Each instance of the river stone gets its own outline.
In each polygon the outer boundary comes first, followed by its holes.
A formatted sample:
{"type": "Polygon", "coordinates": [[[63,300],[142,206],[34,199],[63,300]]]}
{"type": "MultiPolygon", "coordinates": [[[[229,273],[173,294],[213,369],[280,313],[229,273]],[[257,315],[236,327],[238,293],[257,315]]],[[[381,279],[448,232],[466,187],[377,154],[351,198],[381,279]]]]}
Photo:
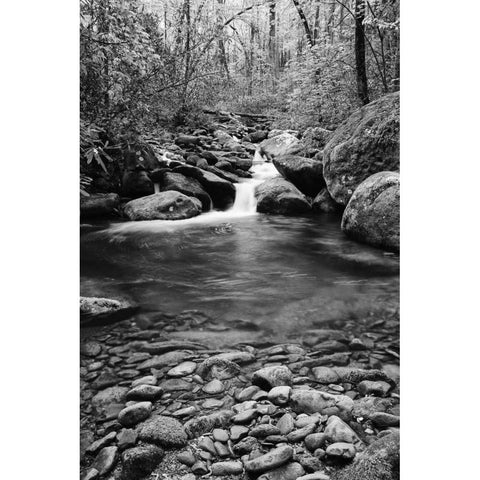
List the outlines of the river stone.
{"type": "Polygon", "coordinates": [[[223,429],[215,428],[217,429],[213,429],[212,433],[214,440],[226,443],[229,439],[229,435],[227,431],[223,429]]]}
{"type": "Polygon", "coordinates": [[[254,427],[250,430],[249,435],[250,435],[256,438],[264,438],[271,435],[280,435],[280,431],[278,427],[268,423],[266,424],[260,424],[254,427]]]}
{"type": "Polygon", "coordinates": [[[161,386],[165,392],[188,391],[192,389],[192,383],[186,381],[180,378],[172,378],[162,382],[161,386]]]}
{"type": "Polygon", "coordinates": [[[122,450],[134,446],[136,442],[138,435],[136,431],[132,429],[126,429],[124,428],[118,433],[117,438],[117,444],[121,451],[122,450]]]}
{"type": "Polygon", "coordinates": [[[253,385],[245,388],[235,394],[235,398],[240,402],[243,402],[252,399],[254,395],[260,391],[261,389],[257,386],[253,385]]]}
{"type": "Polygon", "coordinates": [[[230,429],[230,436],[231,440],[235,442],[240,440],[246,436],[250,430],[246,427],[239,425],[233,425],[230,429]]]}
{"type": "Polygon", "coordinates": [[[202,389],[205,393],[210,394],[217,394],[223,392],[225,388],[223,384],[220,380],[216,379],[214,379],[202,387],[202,389]]]}
{"type": "Polygon", "coordinates": [[[382,397],[386,396],[389,391],[390,391],[391,387],[387,382],[381,381],[376,381],[364,380],[358,384],[357,388],[360,394],[365,396],[370,395],[382,397]]]}
{"type": "Polygon", "coordinates": [[[257,212],[264,213],[291,215],[308,212],[312,209],[308,200],[303,193],[299,190],[291,183],[280,177],[267,180],[256,187],[255,191],[255,195],[257,199],[257,212]]]}
{"type": "Polygon", "coordinates": [[[235,454],[239,456],[247,454],[258,448],[258,440],[253,437],[247,436],[247,437],[243,439],[236,444],[234,445],[233,450],[235,454]]]}
{"type": "Polygon", "coordinates": [[[222,428],[227,425],[234,414],[232,410],[221,410],[210,414],[194,418],[186,422],[184,427],[187,434],[190,438],[194,438],[212,430],[212,429],[217,427],[222,428]]]}
{"type": "Polygon", "coordinates": [[[111,432],[106,435],[100,439],[90,444],[86,450],[86,452],[90,453],[94,453],[111,443],[115,440],[116,436],[116,432],[111,432]]]}
{"type": "Polygon", "coordinates": [[[118,207],[120,203],[120,198],[118,194],[114,193],[109,193],[105,194],[90,194],[89,196],[81,195],[80,200],[80,214],[81,218],[91,218],[111,215],[118,207]]]}
{"type": "Polygon", "coordinates": [[[127,387],[117,386],[112,386],[101,391],[96,394],[92,399],[92,405],[95,407],[103,407],[110,404],[121,404],[125,402],[127,394],[129,390],[127,387]]]}
{"type": "Polygon", "coordinates": [[[195,178],[202,186],[211,198],[215,207],[220,208],[227,208],[234,203],[236,192],[235,188],[231,182],[224,179],[215,174],[193,166],[187,165],[183,165],[173,169],[174,173],[180,173],[188,177],[195,178]]]}
{"type": "Polygon", "coordinates": [[[344,395],[335,395],[320,391],[303,389],[293,389],[290,398],[290,405],[293,410],[298,413],[320,413],[324,415],[336,415],[345,420],[350,420],[354,403],[352,399],[344,395]]]}
{"type": "Polygon", "coordinates": [[[316,367],[312,368],[312,371],[316,380],[323,384],[328,384],[335,383],[339,382],[339,377],[333,368],[329,367],[319,366],[321,367],[316,367]]]}
{"type": "Polygon", "coordinates": [[[339,442],[331,444],[327,447],[326,452],[327,456],[331,458],[338,459],[343,461],[347,461],[351,460],[355,457],[356,453],[355,447],[352,444],[343,442],[339,442]]]}
{"type": "Polygon", "coordinates": [[[282,365],[280,366],[273,366],[265,367],[254,372],[252,378],[252,384],[259,386],[262,389],[268,391],[275,387],[284,386],[291,386],[293,377],[292,373],[288,367],[282,365]]]}
{"type": "Polygon", "coordinates": [[[129,306],[126,302],[107,298],[93,297],[85,297],[81,296],[80,299],[80,315],[102,315],[119,311],[120,310],[128,308],[129,306]]]}
{"type": "Polygon", "coordinates": [[[400,181],[399,174],[394,172],[379,172],[369,177],[360,184],[351,197],[343,214],[341,228],[348,236],[358,241],[396,252],[399,252],[400,230],[400,181]]]}
{"type": "Polygon", "coordinates": [[[317,212],[330,213],[334,213],[342,211],[343,206],[335,202],[329,193],[327,188],[322,188],[319,192],[315,197],[312,203],[312,207],[313,211],[317,212]]]}
{"type": "Polygon", "coordinates": [[[190,450],[186,450],[188,451],[181,452],[176,455],[177,460],[181,463],[189,467],[193,466],[195,464],[196,460],[195,456],[193,454],[190,450]]]}
{"type": "Polygon", "coordinates": [[[118,448],[115,446],[109,446],[103,448],[98,454],[92,463],[91,467],[96,469],[100,476],[104,475],[110,471],[111,471],[114,466],[117,456],[118,448]]]}
{"type": "Polygon", "coordinates": [[[200,475],[201,476],[206,474],[210,471],[209,470],[205,462],[199,460],[195,462],[195,463],[191,468],[192,472],[196,475],[200,475]]]}
{"type": "Polygon", "coordinates": [[[137,386],[130,390],[127,394],[127,400],[155,400],[161,397],[163,392],[163,388],[153,385],[148,385],[142,384],[137,386]]]}
{"type": "Polygon", "coordinates": [[[240,374],[240,367],[234,362],[228,359],[217,356],[213,356],[206,359],[201,363],[197,371],[198,375],[204,379],[208,380],[211,379],[217,379],[222,380],[229,379],[240,374]]]}
{"type": "Polygon", "coordinates": [[[195,362],[187,361],[181,363],[167,372],[167,375],[173,377],[181,377],[189,375],[195,372],[197,365],[195,362]]]}
{"type": "Polygon", "coordinates": [[[255,409],[248,409],[242,411],[238,413],[232,418],[232,422],[238,424],[247,424],[249,423],[259,415],[259,412],[255,409]]]}
{"type": "Polygon", "coordinates": [[[211,209],[212,204],[212,200],[208,194],[203,188],[199,181],[194,178],[186,176],[177,172],[166,171],[163,176],[160,183],[160,187],[161,191],[177,191],[189,197],[194,197],[201,201],[203,211],[207,211],[211,209]]]}
{"type": "Polygon", "coordinates": [[[347,424],[338,417],[334,415],[331,415],[328,420],[324,432],[325,437],[328,442],[331,443],[345,442],[354,444],[358,450],[362,448],[363,444],[361,440],[348,424],[347,424]]]}
{"type": "Polygon", "coordinates": [[[94,468],[91,468],[84,472],[80,478],[80,480],[96,480],[99,478],[99,474],[98,470],[94,468]]]}
{"type": "Polygon", "coordinates": [[[278,386],[271,389],[268,393],[268,400],[277,405],[283,405],[287,404],[290,396],[291,391],[291,387],[287,386],[278,386]]]}
{"type": "Polygon", "coordinates": [[[302,147],[302,145],[298,138],[291,134],[286,132],[284,132],[271,138],[262,141],[259,145],[259,150],[262,155],[266,155],[268,159],[269,158],[275,157],[286,154],[294,154],[300,151],[302,147]]]}
{"type": "Polygon", "coordinates": [[[215,446],[213,440],[209,437],[203,437],[199,440],[198,444],[198,448],[202,450],[206,451],[215,456],[216,452],[215,446]]]}
{"type": "Polygon", "coordinates": [[[399,171],[399,125],[399,91],[384,96],[377,100],[366,105],[353,113],[335,132],[325,147],[323,155],[324,166],[323,173],[329,193],[336,202],[346,206],[356,188],[371,175],[383,171],[399,171]]]}
{"type": "Polygon", "coordinates": [[[398,432],[393,432],[370,444],[364,452],[357,455],[352,465],[342,470],[338,475],[335,480],[400,480],[400,436],[398,432]]]}
{"type": "Polygon", "coordinates": [[[377,412],[385,412],[392,408],[395,403],[392,398],[387,398],[373,397],[367,396],[369,397],[363,397],[355,400],[352,412],[355,417],[363,417],[368,419],[377,412]]]}
{"type": "Polygon", "coordinates": [[[242,462],[238,461],[226,461],[224,462],[218,462],[211,465],[211,473],[213,476],[236,475],[243,473],[243,466],[242,462]]]}
{"type": "Polygon", "coordinates": [[[311,433],[305,437],[305,444],[308,450],[312,452],[324,446],[325,445],[326,437],[325,433],[311,433]]]}
{"type": "Polygon", "coordinates": [[[290,413],[286,413],[277,421],[277,426],[279,430],[282,435],[287,435],[294,430],[295,426],[294,424],[294,420],[292,416],[290,413]]]}
{"type": "Polygon", "coordinates": [[[296,155],[282,155],[275,158],[273,162],[276,168],[282,176],[300,190],[304,194],[313,197],[326,185],[323,176],[323,164],[321,161],[303,157],[296,155]]]}
{"type": "Polygon", "coordinates": [[[202,210],[201,202],[196,198],[187,196],[179,192],[169,190],[135,199],[127,203],[124,208],[124,212],[129,219],[134,221],[147,220],[177,220],[190,218],[200,214],[202,210]]]}
{"type": "Polygon", "coordinates": [[[370,419],[375,426],[381,428],[392,427],[396,427],[400,425],[400,417],[396,415],[391,414],[382,412],[374,412],[370,417],[370,419]]]}
{"type": "Polygon", "coordinates": [[[300,463],[296,462],[292,462],[288,464],[267,472],[260,476],[257,480],[297,480],[297,478],[305,473],[304,469],[300,463]]]}
{"type": "Polygon", "coordinates": [[[137,480],[148,476],[157,466],[161,461],[163,459],[164,453],[162,449],[153,445],[143,445],[126,450],[122,455],[123,475],[124,480],[137,480]]]}
{"type": "Polygon", "coordinates": [[[316,424],[314,423],[310,423],[312,424],[307,425],[302,428],[295,430],[294,430],[287,435],[287,438],[289,442],[296,443],[301,441],[307,436],[313,433],[316,429],[316,424]]]}
{"type": "Polygon", "coordinates": [[[137,368],[140,370],[144,370],[152,368],[161,368],[169,365],[178,363],[185,359],[189,354],[185,352],[181,351],[172,351],[159,355],[155,356],[141,363],[137,368]]]}
{"type": "Polygon", "coordinates": [[[215,355],[214,357],[210,357],[211,359],[215,358],[216,359],[225,360],[233,362],[240,364],[253,362],[255,360],[255,356],[252,353],[239,351],[231,351],[215,355]]]}
{"type": "Polygon", "coordinates": [[[271,470],[284,464],[292,458],[294,453],[293,448],[287,445],[283,445],[275,448],[269,451],[269,452],[254,459],[246,461],[244,464],[246,472],[259,473],[271,470]]]}
{"type": "Polygon", "coordinates": [[[180,422],[174,418],[160,415],[157,415],[144,422],[138,429],[139,435],[139,439],[148,442],[156,444],[166,448],[175,448],[185,446],[187,442],[187,435],[184,428],[180,422]]]}
{"type": "Polygon", "coordinates": [[[357,384],[364,380],[378,381],[379,380],[387,382],[394,386],[395,382],[387,373],[382,370],[376,369],[369,369],[371,370],[349,367],[333,367],[333,371],[337,374],[340,382],[345,383],[352,383],[357,384]]]}
{"type": "Polygon", "coordinates": [[[121,411],[118,416],[118,420],[121,425],[125,427],[131,427],[141,422],[149,417],[152,409],[152,402],[139,402],[125,408],[121,411]]]}

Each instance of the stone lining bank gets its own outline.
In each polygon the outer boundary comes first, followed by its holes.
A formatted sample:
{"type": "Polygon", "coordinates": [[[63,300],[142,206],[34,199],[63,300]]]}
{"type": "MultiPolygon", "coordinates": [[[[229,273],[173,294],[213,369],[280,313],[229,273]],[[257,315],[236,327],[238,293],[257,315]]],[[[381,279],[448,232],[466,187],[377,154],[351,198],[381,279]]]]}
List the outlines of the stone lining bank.
{"type": "Polygon", "coordinates": [[[388,314],[302,332],[288,343],[268,346],[264,344],[236,345],[227,350],[212,350],[201,344],[170,339],[171,333],[193,329],[208,329],[209,319],[201,311],[184,311],[177,315],[159,315],[146,321],[140,317],[96,330],[81,345],[81,466],[83,479],[124,479],[161,478],[184,480],[206,477],[237,479],[285,480],[368,479],[389,479],[398,478],[399,386],[398,314],[388,314]]]}

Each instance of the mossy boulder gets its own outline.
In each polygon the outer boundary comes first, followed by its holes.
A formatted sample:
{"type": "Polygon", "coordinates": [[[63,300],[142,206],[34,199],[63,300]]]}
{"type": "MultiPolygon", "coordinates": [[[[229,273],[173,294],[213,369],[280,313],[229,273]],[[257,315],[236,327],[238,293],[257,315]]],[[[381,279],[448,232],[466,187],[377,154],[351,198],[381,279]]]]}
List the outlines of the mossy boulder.
{"type": "Polygon", "coordinates": [[[380,172],[371,176],[361,183],[355,191],[343,213],[341,228],[350,237],[364,243],[398,252],[400,244],[400,183],[399,174],[394,172],[380,172]]]}
{"type": "Polygon", "coordinates": [[[336,202],[341,204],[346,205],[358,185],[372,174],[383,171],[399,171],[400,149],[399,134],[400,128],[399,107],[400,99],[399,92],[394,92],[366,105],[353,113],[335,132],[325,147],[323,154],[324,169],[323,173],[329,193],[336,202]]]}

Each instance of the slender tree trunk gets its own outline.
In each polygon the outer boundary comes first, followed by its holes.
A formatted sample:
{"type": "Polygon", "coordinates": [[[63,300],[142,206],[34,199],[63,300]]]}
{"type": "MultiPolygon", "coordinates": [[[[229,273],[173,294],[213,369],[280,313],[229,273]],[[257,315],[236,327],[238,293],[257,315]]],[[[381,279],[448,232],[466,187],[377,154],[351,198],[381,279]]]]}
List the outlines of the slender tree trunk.
{"type": "Polygon", "coordinates": [[[315,18],[314,21],[313,39],[314,43],[317,43],[320,36],[320,0],[316,0],[315,18]]]}
{"type": "Polygon", "coordinates": [[[184,78],[183,103],[184,105],[186,102],[187,93],[190,74],[190,66],[191,54],[190,50],[191,44],[191,9],[190,0],[184,0],[184,10],[186,26],[185,49],[185,71],[184,78]]]}
{"type": "Polygon", "coordinates": [[[303,25],[306,37],[310,47],[314,45],[314,40],[309,26],[308,21],[300,4],[298,0],[293,0],[293,2],[296,8],[303,25]]]}
{"type": "Polygon", "coordinates": [[[275,87],[275,82],[277,75],[277,57],[276,34],[276,0],[271,0],[269,7],[269,45],[268,43],[270,61],[272,66],[273,76],[273,84],[275,87]]]}
{"type": "MultiPolygon", "coordinates": [[[[227,58],[226,53],[225,44],[223,36],[224,32],[222,26],[224,21],[223,16],[223,11],[218,14],[217,21],[219,23],[220,31],[218,41],[218,46],[220,61],[225,71],[226,75],[228,81],[230,81],[230,75],[227,58]]],[[[218,0],[219,9],[223,9],[224,3],[225,5],[225,0],[218,0]]]]}
{"type": "Polygon", "coordinates": [[[365,0],[355,0],[355,51],[356,67],[357,89],[357,93],[360,100],[364,105],[369,103],[368,88],[365,55],[365,35],[363,22],[365,17],[365,0]]]}

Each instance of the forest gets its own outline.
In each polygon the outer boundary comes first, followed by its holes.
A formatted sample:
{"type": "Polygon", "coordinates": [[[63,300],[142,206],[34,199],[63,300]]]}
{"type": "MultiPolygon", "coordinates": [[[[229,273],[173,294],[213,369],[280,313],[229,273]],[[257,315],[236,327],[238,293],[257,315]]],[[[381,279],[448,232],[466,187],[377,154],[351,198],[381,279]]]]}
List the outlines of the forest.
{"type": "Polygon", "coordinates": [[[333,130],[356,108],[385,94],[399,89],[399,1],[393,0],[207,0],[81,0],[80,34],[81,115],[82,127],[101,130],[114,137],[125,134],[151,134],[160,128],[172,128],[182,125],[202,125],[204,108],[273,116],[275,128],[303,130],[316,125],[333,130]]]}
{"type": "Polygon", "coordinates": [[[105,479],[134,480],[159,478],[183,480],[206,478],[254,480],[399,480],[400,402],[399,274],[400,257],[400,45],[398,0],[82,0],[80,26],[80,466],[83,480],[105,479]]]}

